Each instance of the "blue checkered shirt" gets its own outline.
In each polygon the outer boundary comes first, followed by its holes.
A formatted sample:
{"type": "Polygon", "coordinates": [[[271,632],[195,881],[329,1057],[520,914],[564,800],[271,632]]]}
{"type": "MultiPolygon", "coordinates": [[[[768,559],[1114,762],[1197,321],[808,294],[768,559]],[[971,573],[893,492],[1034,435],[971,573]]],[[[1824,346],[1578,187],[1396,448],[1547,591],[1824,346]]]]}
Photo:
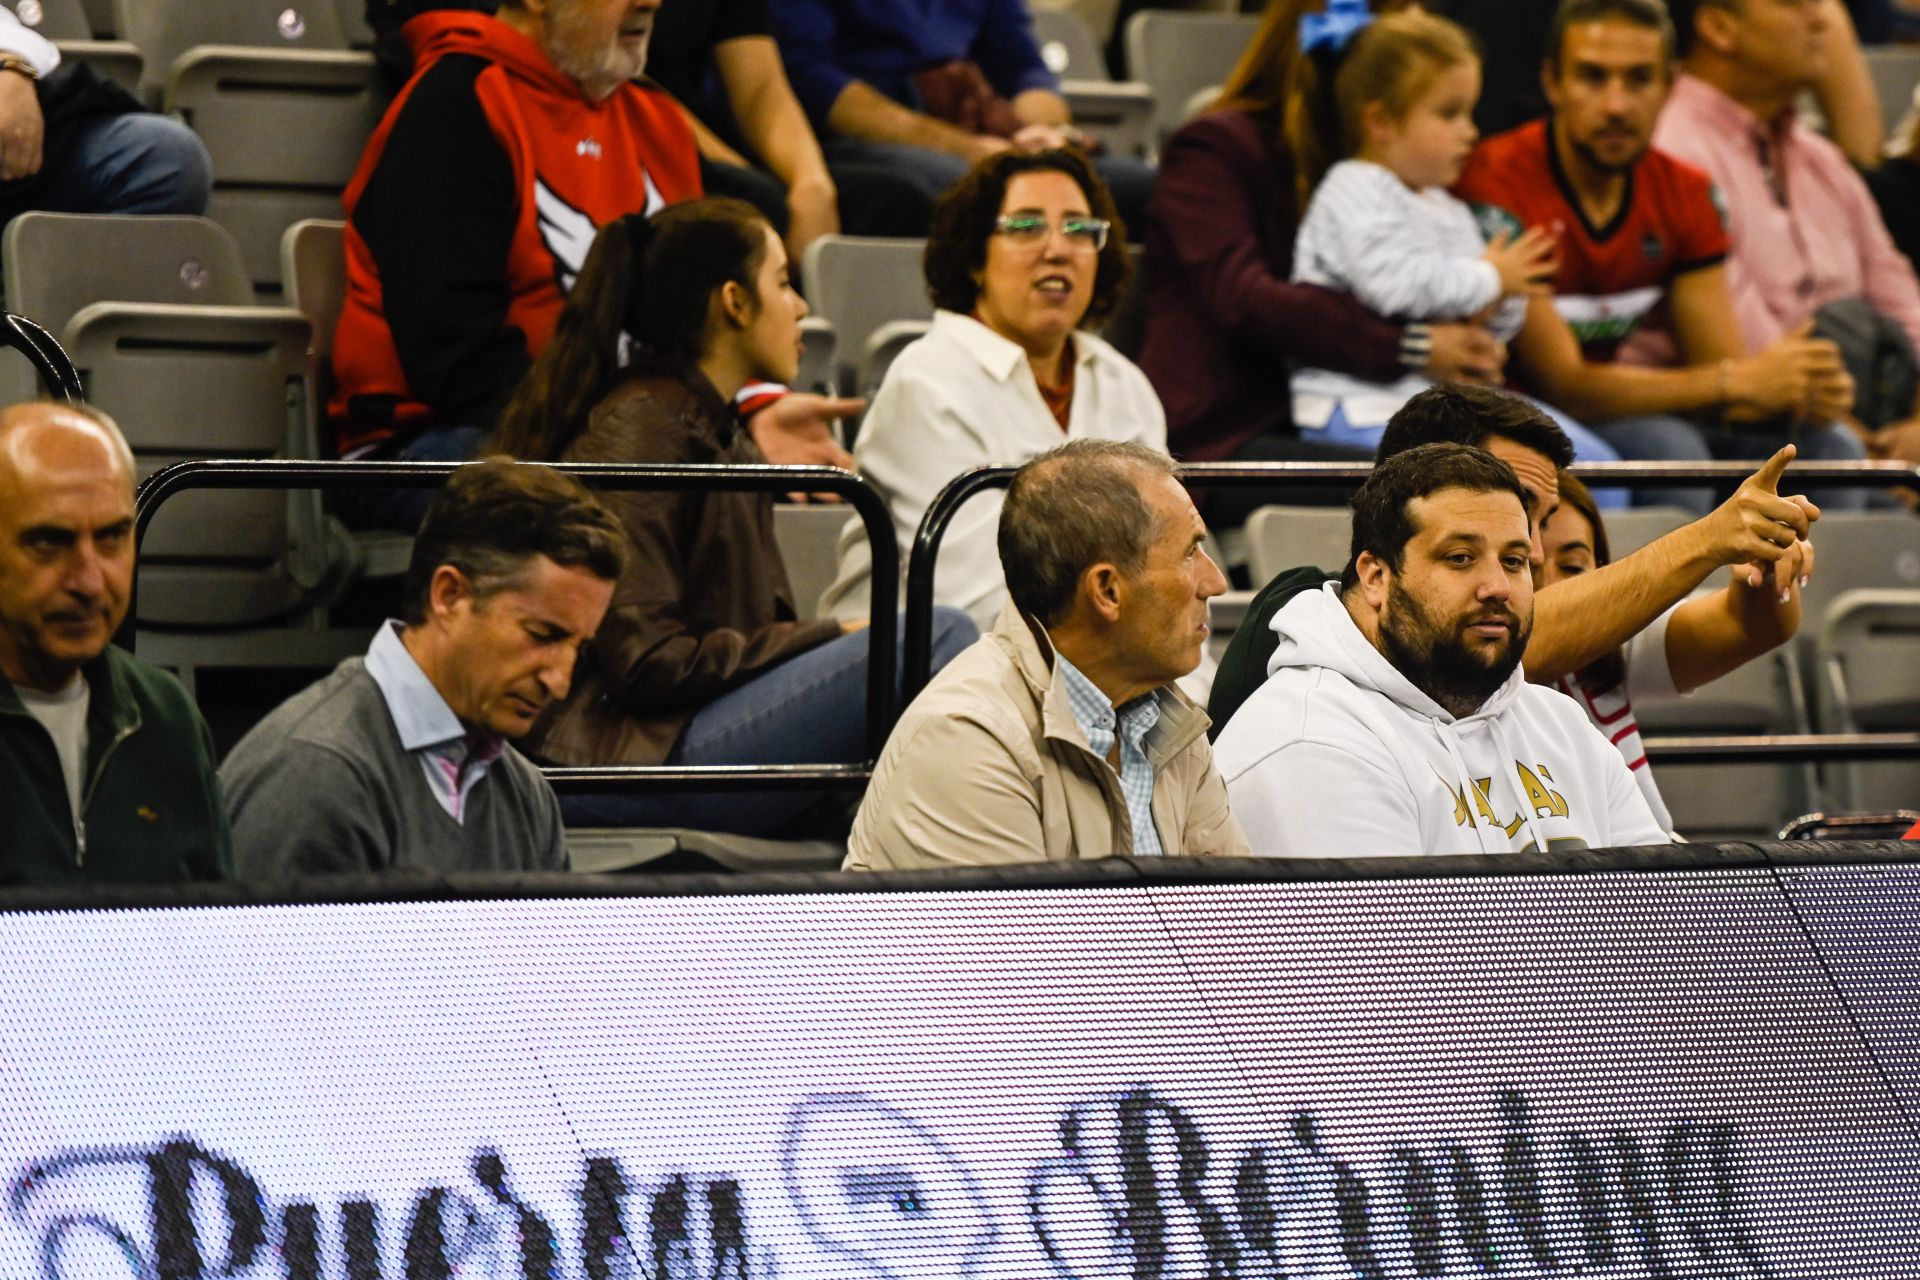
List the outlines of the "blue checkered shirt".
{"type": "Polygon", "coordinates": [[[1093,752],[1104,760],[1111,759],[1118,724],[1120,747],[1119,783],[1130,817],[1133,834],[1132,853],[1137,856],[1160,856],[1164,853],[1152,815],[1154,772],[1143,745],[1146,737],[1157,724],[1161,713],[1157,698],[1152,693],[1135,699],[1117,711],[1105,694],[1083,673],[1056,651],[1055,660],[1063,675],[1069,705],[1093,752]]]}

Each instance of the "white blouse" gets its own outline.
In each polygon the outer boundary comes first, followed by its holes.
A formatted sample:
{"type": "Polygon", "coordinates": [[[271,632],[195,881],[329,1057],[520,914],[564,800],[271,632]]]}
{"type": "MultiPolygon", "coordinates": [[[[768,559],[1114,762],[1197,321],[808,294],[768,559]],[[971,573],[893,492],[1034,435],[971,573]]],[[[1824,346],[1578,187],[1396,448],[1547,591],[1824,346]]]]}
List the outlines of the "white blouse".
{"type": "MultiPolygon", "coordinates": [[[[1074,334],[1075,379],[1065,434],[1042,398],[1024,349],[968,316],[939,310],[927,335],[904,349],[890,367],[871,405],[854,452],[860,474],[884,497],[892,514],[903,576],[918,524],[933,499],[955,476],[979,466],[1019,465],[1070,439],[1093,438],[1135,442],[1166,451],[1165,412],[1143,372],[1105,341],[1084,331],[1074,334]]],[[[942,542],[935,582],[935,602],[965,610],[983,631],[991,627],[1006,596],[996,539],[1002,491],[992,490],[974,497],[955,517],[942,542]]],[[[844,619],[864,618],[869,610],[870,557],[862,525],[852,520],[840,544],[838,573],[822,602],[821,613],[844,619]]]]}

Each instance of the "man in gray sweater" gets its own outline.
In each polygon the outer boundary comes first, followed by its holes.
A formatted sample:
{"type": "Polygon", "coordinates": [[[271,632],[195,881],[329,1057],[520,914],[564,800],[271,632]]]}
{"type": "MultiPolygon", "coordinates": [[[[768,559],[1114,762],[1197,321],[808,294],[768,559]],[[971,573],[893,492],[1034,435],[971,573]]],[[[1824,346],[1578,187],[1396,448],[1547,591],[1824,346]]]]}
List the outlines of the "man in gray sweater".
{"type": "Polygon", "coordinates": [[[231,813],[236,867],[243,877],[410,870],[438,872],[564,870],[568,865],[558,804],[538,770],[507,743],[526,733],[548,705],[566,696],[580,649],[601,623],[626,554],[619,522],[578,482],[550,468],[495,459],[459,469],[437,496],[415,540],[404,590],[405,618],[382,625],[364,658],[353,658],[272,712],[234,748],[219,772],[231,813]]]}

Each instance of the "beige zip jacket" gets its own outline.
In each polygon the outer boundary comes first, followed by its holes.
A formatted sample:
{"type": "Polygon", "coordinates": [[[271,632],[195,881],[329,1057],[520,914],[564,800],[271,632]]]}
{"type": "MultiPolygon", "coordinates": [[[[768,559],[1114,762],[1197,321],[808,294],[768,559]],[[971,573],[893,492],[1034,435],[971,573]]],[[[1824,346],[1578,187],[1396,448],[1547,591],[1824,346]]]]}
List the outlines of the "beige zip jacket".
{"type": "MultiPolygon", "coordinates": [[[[1042,633],[1008,603],[991,631],[942,670],[908,708],[888,740],[853,826],[845,870],[898,870],[1100,858],[1132,852],[1132,827],[1116,770],[1088,746],[1042,633]]],[[[1153,810],[1162,846],[1171,855],[1250,856],[1247,840],[1228,807],[1224,781],[1214,765],[1205,712],[1170,685],[1157,691],[1162,717],[1145,741],[1155,775],[1153,810]]]]}

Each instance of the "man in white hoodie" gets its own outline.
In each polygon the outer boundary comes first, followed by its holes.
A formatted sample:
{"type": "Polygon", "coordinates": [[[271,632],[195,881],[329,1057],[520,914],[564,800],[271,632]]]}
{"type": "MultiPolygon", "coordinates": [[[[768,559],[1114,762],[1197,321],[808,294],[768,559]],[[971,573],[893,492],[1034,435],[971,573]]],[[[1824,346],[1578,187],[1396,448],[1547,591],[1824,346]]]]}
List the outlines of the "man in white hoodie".
{"type": "Polygon", "coordinates": [[[1215,745],[1229,800],[1256,854],[1270,856],[1358,856],[1513,852],[1669,842],[1618,753],[1564,694],[1528,684],[1520,667],[1534,619],[1527,492],[1509,465],[1478,448],[1436,443],[1382,460],[1354,500],[1353,554],[1340,581],[1295,596],[1273,620],[1279,642],[1267,680],[1237,712],[1215,745]]]}

